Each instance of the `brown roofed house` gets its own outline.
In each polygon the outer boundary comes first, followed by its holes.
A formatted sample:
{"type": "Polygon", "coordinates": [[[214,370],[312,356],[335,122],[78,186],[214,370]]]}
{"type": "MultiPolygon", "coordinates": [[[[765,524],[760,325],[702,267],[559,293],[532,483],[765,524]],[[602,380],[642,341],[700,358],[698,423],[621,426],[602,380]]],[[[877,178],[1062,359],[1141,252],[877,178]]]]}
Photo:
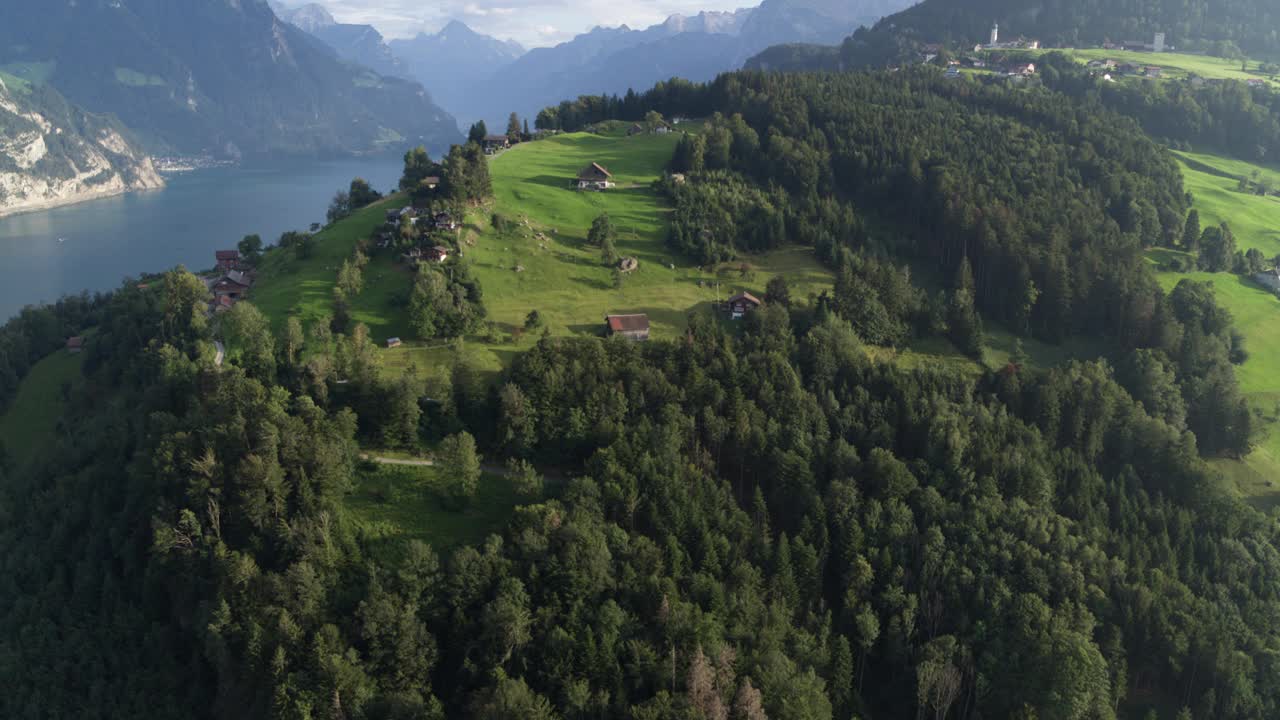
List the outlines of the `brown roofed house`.
{"type": "Polygon", "coordinates": [[[234,250],[219,250],[215,251],[216,267],[222,271],[228,271],[237,269],[240,261],[240,255],[238,251],[234,250]]]}
{"type": "Polygon", "coordinates": [[[609,336],[621,336],[636,341],[648,341],[650,332],[650,323],[646,314],[631,314],[627,315],[606,315],[606,329],[609,336]]]}
{"type": "Polygon", "coordinates": [[[599,164],[594,162],[579,172],[577,180],[579,190],[604,190],[613,187],[612,174],[605,168],[599,164]]]}
{"type": "Polygon", "coordinates": [[[83,351],[84,345],[84,338],[80,336],[69,337],[66,343],[66,348],[69,354],[77,354],[83,351]]]}
{"type": "Polygon", "coordinates": [[[747,292],[740,292],[729,299],[728,306],[732,319],[739,319],[746,314],[759,308],[763,305],[762,301],[747,292]]]}
{"type": "Polygon", "coordinates": [[[486,152],[491,154],[501,150],[510,148],[510,139],[505,135],[487,135],[483,141],[483,146],[486,152]]]}

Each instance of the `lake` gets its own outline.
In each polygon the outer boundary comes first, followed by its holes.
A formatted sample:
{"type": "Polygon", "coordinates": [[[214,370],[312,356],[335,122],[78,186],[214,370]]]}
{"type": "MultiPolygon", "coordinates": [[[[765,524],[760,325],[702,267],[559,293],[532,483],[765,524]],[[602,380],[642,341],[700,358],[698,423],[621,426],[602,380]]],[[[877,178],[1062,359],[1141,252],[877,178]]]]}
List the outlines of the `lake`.
{"type": "Polygon", "coordinates": [[[113,289],[127,276],[166,270],[180,264],[194,270],[212,267],[216,249],[232,249],[244,235],[257,233],[270,245],[286,230],[305,230],[313,222],[323,222],[328,204],[337,190],[346,188],[353,177],[363,177],[382,193],[396,186],[402,169],[402,160],[394,155],[333,161],[300,163],[261,168],[214,168],[167,176],[168,187],[157,191],[126,195],[0,219],[0,324],[27,305],[55,300],[62,295],[113,289]]]}

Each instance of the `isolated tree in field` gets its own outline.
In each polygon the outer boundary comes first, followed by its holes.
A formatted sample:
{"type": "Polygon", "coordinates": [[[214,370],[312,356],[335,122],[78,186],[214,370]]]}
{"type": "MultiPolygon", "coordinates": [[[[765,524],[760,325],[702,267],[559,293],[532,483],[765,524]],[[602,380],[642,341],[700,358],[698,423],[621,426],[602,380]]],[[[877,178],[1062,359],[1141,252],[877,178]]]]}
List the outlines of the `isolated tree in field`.
{"type": "Polygon", "coordinates": [[[649,129],[655,129],[664,124],[664,119],[662,115],[655,111],[651,110],[646,112],[644,122],[649,129]]]}
{"type": "Polygon", "coordinates": [[[620,258],[612,238],[607,237],[602,241],[601,252],[601,257],[602,263],[606,266],[615,266],[619,263],[620,258]]]}
{"type": "Polygon", "coordinates": [[[263,242],[261,238],[258,234],[247,235],[238,243],[237,248],[243,258],[250,263],[256,263],[260,257],[263,249],[263,242]]]}
{"type": "Polygon", "coordinates": [[[477,454],[475,439],[466,431],[446,437],[440,446],[439,457],[445,480],[446,493],[450,500],[460,506],[469,503],[474,497],[478,489],[481,475],[480,459],[477,454]]]}
{"type": "Polygon", "coordinates": [[[365,179],[358,177],[352,180],[348,192],[350,207],[352,211],[366,206],[382,198],[381,193],[377,192],[365,179]]]}
{"type": "Polygon", "coordinates": [[[479,120],[470,127],[468,134],[468,141],[471,143],[482,143],[488,134],[487,128],[483,120],[479,120]]]}
{"type": "Polygon", "coordinates": [[[519,118],[516,112],[512,112],[509,117],[506,133],[507,136],[514,141],[520,137],[521,133],[521,127],[519,118]]]}
{"type": "Polygon", "coordinates": [[[593,222],[587,237],[588,243],[594,246],[603,248],[606,240],[612,241],[616,239],[616,230],[608,214],[602,212],[593,222]]]}
{"type": "Polygon", "coordinates": [[[771,304],[778,304],[786,307],[790,307],[791,301],[791,293],[788,281],[783,275],[776,275],[769,280],[766,286],[766,290],[764,301],[771,304]]]}
{"type": "Polygon", "coordinates": [[[537,309],[534,309],[529,312],[525,319],[523,327],[526,332],[532,332],[544,325],[544,321],[540,313],[537,309]]]}
{"type": "Polygon", "coordinates": [[[363,275],[361,267],[355,260],[343,260],[339,270],[337,280],[337,287],[341,289],[348,299],[355,298],[363,290],[363,275]]]}
{"type": "Polygon", "coordinates": [[[329,224],[332,224],[348,216],[351,211],[351,203],[349,193],[342,191],[338,191],[334,196],[327,211],[326,217],[329,224]]]}

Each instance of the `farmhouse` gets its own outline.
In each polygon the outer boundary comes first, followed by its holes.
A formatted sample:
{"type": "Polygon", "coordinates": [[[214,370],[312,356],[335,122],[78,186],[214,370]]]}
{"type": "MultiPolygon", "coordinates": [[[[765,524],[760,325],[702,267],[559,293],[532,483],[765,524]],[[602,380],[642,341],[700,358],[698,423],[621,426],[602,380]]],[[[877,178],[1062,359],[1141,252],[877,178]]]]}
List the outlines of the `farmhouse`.
{"type": "Polygon", "coordinates": [[[646,132],[644,126],[639,123],[635,123],[629,128],[627,132],[628,136],[633,136],[642,134],[646,132]]]}
{"type": "Polygon", "coordinates": [[[578,174],[577,183],[579,190],[604,190],[615,186],[611,179],[612,175],[608,170],[599,164],[594,162],[585,168],[578,174]]]}
{"type": "Polygon", "coordinates": [[[445,212],[439,212],[434,215],[433,220],[433,225],[436,230],[454,230],[458,227],[457,223],[449,213],[445,212]]]}
{"type": "Polygon", "coordinates": [[[504,135],[487,135],[483,141],[483,146],[486,153],[492,154],[510,147],[510,139],[504,135]]]}
{"type": "Polygon", "coordinates": [[[213,284],[211,288],[215,298],[227,297],[233,300],[242,299],[252,285],[252,279],[245,273],[235,270],[231,270],[213,284]]]}
{"type": "Polygon", "coordinates": [[[1145,75],[1149,78],[1161,78],[1164,70],[1158,66],[1147,66],[1145,69],[1145,75]]]}
{"type": "Polygon", "coordinates": [[[1275,292],[1280,291],[1280,269],[1275,269],[1258,273],[1254,275],[1254,280],[1259,284],[1275,292]]]}
{"type": "Polygon", "coordinates": [[[84,343],[84,338],[79,336],[69,337],[66,343],[66,348],[69,354],[78,354],[83,351],[84,343]]]}
{"type": "Polygon", "coordinates": [[[432,262],[438,263],[443,262],[448,258],[449,250],[447,247],[437,245],[431,248],[426,249],[423,253],[423,257],[432,262]]]}
{"type": "Polygon", "coordinates": [[[609,336],[621,336],[636,341],[648,341],[650,332],[650,325],[649,318],[644,314],[632,314],[628,315],[606,315],[606,331],[609,336]]]}
{"type": "Polygon", "coordinates": [[[386,343],[386,347],[389,349],[400,347],[402,344],[402,340],[398,337],[392,337],[387,339],[386,343]]]}
{"type": "Polygon", "coordinates": [[[437,188],[441,181],[439,176],[426,176],[420,182],[420,186],[426,187],[428,189],[433,190],[437,188]]]}
{"type": "Polygon", "coordinates": [[[220,271],[229,271],[238,269],[240,260],[240,255],[238,251],[234,250],[219,250],[215,252],[216,266],[220,271]]]}
{"type": "Polygon", "coordinates": [[[737,294],[730,298],[727,304],[728,310],[732,319],[740,319],[748,313],[752,312],[758,309],[763,305],[762,301],[755,297],[749,293],[744,291],[737,294]]]}

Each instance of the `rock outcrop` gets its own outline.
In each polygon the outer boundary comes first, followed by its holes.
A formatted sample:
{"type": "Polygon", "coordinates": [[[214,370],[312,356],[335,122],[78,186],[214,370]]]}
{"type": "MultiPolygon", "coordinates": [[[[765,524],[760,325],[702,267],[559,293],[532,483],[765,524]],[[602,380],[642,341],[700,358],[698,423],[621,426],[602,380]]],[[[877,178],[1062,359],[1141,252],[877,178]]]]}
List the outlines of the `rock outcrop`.
{"type": "Polygon", "coordinates": [[[138,190],[156,189],[165,185],[150,158],[135,145],[121,125],[111,118],[92,115],[70,104],[51,88],[0,79],[0,216],[48,208],[138,190]]]}

